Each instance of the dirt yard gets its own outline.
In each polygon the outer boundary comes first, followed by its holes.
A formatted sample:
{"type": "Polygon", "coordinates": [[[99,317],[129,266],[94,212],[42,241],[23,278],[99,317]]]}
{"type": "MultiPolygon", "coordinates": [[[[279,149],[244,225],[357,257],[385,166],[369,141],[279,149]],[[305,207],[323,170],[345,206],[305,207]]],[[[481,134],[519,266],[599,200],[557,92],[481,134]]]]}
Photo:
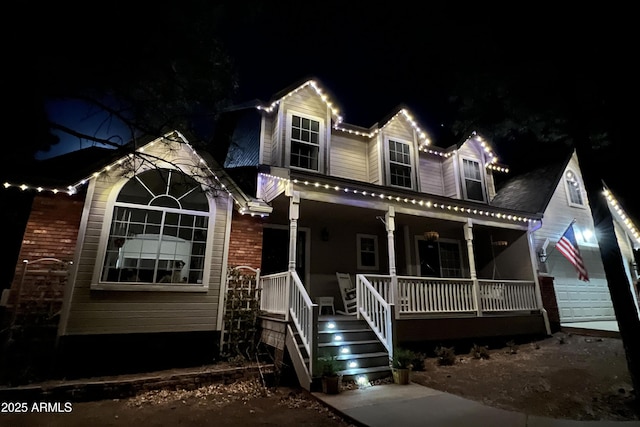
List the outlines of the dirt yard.
{"type": "MultiPolygon", "coordinates": [[[[622,344],[618,339],[559,334],[544,340],[520,345],[512,348],[489,349],[489,359],[477,359],[468,354],[458,355],[453,366],[440,366],[435,358],[430,357],[425,360],[425,370],[411,373],[413,382],[482,402],[492,406],[542,416],[579,420],[639,420],[630,405],[632,398],[631,385],[622,344]]],[[[52,427],[107,426],[179,426],[192,427],[205,425],[228,426],[285,426],[294,425],[338,427],[348,427],[350,423],[341,419],[306,393],[294,387],[284,386],[266,389],[258,379],[226,384],[214,384],[194,390],[162,390],[146,392],[133,398],[73,403],[68,413],[0,413],[0,424],[14,427],[44,425],[52,427]]]]}
{"type": "Polygon", "coordinates": [[[442,366],[436,357],[426,358],[424,371],[411,373],[413,382],[481,402],[494,407],[523,412],[531,415],[578,420],[639,420],[638,409],[632,409],[633,392],[621,339],[595,337],[558,333],[544,340],[497,349],[488,349],[489,359],[473,357],[471,353],[456,356],[454,366],[442,366]]]}

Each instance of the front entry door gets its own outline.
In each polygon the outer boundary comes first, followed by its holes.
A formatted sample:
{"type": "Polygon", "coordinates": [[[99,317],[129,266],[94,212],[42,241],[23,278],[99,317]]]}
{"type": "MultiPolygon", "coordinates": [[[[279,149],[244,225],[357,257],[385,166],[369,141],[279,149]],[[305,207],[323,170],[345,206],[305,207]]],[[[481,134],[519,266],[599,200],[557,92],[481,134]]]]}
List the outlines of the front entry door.
{"type": "MultiPolygon", "coordinates": [[[[264,275],[288,271],[289,247],[289,228],[274,228],[265,226],[263,230],[263,241],[261,269],[261,275],[264,275]]],[[[306,253],[306,239],[307,235],[306,230],[298,230],[296,249],[296,271],[301,280],[305,281],[305,277],[306,267],[305,263],[306,253]]]]}

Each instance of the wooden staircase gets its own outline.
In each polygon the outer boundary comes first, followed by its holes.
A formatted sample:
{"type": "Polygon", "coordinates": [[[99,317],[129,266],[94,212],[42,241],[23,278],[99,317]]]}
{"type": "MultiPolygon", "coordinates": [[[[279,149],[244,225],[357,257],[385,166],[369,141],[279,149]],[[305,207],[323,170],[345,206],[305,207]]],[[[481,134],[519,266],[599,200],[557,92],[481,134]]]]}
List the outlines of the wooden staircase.
{"type": "Polygon", "coordinates": [[[343,377],[343,381],[356,380],[361,375],[365,376],[368,381],[389,376],[391,375],[388,352],[365,321],[354,316],[332,315],[319,317],[318,334],[318,357],[327,357],[334,356],[341,366],[340,373],[343,377]]]}

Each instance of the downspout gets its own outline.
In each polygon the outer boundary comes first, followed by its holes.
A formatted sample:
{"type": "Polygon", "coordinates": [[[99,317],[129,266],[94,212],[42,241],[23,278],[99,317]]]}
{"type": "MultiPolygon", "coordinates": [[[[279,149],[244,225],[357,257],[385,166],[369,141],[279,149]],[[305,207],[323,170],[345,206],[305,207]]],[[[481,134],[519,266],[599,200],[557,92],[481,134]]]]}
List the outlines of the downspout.
{"type": "Polygon", "coordinates": [[[543,317],[544,322],[547,335],[551,336],[551,331],[550,324],[547,312],[543,305],[540,286],[537,272],[534,246],[533,237],[533,233],[541,228],[543,224],[542,218],[541,217],[539,225],[534,228],[530,228],[527,232],[528,241],[530,250],[529,250],[531,266],[534,279],[534,283],[535,291],[536,302],[540,310],[543,317]]]}

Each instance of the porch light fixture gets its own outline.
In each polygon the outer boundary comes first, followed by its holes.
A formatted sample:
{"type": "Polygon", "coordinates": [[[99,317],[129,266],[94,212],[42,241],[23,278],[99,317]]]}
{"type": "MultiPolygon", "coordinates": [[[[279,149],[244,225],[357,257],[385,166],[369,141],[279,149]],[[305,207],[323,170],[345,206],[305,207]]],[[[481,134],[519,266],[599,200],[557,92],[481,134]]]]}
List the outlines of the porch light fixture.
{"type": "Polygon", "coordinates": [[[540,263],[545,263],[548,257],[546,252],[545,250],[541,250],[537,253],[540,263]]]}
{"type": "Polygon", "coordinates": [[[437,241],[439,238],[439,233],[436,231],[426,231],[428,232],[424,232],[424,236],[425,240],[430,241],[437,241]]]}

